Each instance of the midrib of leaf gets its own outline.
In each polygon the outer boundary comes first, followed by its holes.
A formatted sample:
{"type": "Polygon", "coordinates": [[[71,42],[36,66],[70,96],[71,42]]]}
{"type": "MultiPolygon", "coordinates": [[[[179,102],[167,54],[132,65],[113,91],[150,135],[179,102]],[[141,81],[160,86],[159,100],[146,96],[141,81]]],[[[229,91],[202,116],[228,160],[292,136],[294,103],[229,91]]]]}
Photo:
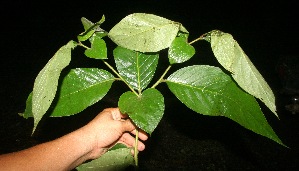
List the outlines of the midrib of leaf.
{"type": "Polygon", "coordinates": [[[133,38],[137,36],[139,36],[143,34],[147,34],[147,32],[150,32],[156,29],[162,29],[163,27],[167,27],[168,25],[177,25],[177,27],[179,27],[178,24],[175,24],[175,22],[171,22],[173,23],[169,23],[159,26],[150,26],[150,28],[146,30],[144,29],[143,29],[144,31],[139,32],[135,34],[131,34],[131,36],[125,37],[121,39],[117,39],[119,40],[123,40],[133,37],[133,38]]]}
{"type": "MultiPolygon", "coordinates": [[[[198,100],[199,99],[204,99],[202,97],[209,97],[207,96],[202,96],[201,98],[198,97],[201,93],[199,93],[195,90],[201,91],[203,93],[208,94],[212,94],[212,96],[214,95],[220,101],[217,101],[217,104],[225,101],[231,101],[228,103],[233,103],[240,107],[236,108],[240,111],[239,112],[247,115],[246,117],[254,118],[255,122],[250,122],[252,123],[260,123],[260,122],[252,113],[252,112],[246,110],[246,106],[242,103],[231,98],[222,93],[217,92],[216,89],[214,92],[206,88],[209,86],[204,86],[203,88],[197,87],[191,86],[193,85],[187,85],[182,83],[171,81],[167,81],[186,87],[191,89],[184,89],[182,90],[187,93],[186,91],[193,90],[192,93],[196,95],[198,100]]],[[[217,114],[218,115],[227,117],[235,121],[246,128],[255,132],[250,126],[246,126],[249,122],[246,122],[243,117],[240,117],[240,115],[232,114],[226,112],[228,111],[224,110],[220,110],[220,108],[219,107],[217,114]]],[[[202,101],[192,101],[193,104],[200,103],[202,103],[202,101]]],[[[207,114],[215,116],[216,113],[205,113],[207,114]]],[[[210,104],[209,100],[208,102],[206,102],[204,103],[210,104]]],[[[217,82],[214,83],[217,84],[217,82]]]]}
{"type": "Polygon", "coordinates": [[[139,95],[140,95],[142,90],[141,86],[140,75],[140,67],[142,66],[139,66],[139,54],[138,56],[139,52],[136,52],[136,59],[137,63],[136,61],[137,73],[137,77],[138,91],[139,95]]]}
{"type": "MultiPolygon", "coordinates": [[[[193,92],[194,94],[198,94],[195,90],[201,91],[202,93],[206,93],[218,96],[220,96],[224,97],[229,100],[233,102],[238,102],[236,101],[235,101],[231,98],[230,98],[222,93],[220,93],[218,92],[222,90],[217,89],[219,90],[212,91],[206,88],[212,85],[224,82],[228,82],[226,80],[221,82],[220,81],[218,82],[214,82],[208,85],[200,87],[186,84],[178,82],[171,81],[167,80],[167,82],[170,82],[181,85],[182,86],[190,88],[194,90],[193,92]]],[[[184,90],[185,92],[185,89],[184,90]]]]}

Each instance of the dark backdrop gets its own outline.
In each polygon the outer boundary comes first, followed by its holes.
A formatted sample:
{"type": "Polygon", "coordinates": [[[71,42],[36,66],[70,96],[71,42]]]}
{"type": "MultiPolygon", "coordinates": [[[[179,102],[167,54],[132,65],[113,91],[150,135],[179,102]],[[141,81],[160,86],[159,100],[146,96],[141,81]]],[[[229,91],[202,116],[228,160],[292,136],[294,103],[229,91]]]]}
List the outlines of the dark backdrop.
{"type": "MultiPolygon", "coordinates": [[[[213,29],[218,29],[233,35],[245,52],[260,71],[272,88],[277,98],[277,104],[280,120],[274,117],[269,110],[261,106],[270,124],[281,139],[290,149],[285,148],[263,137],[257,135],[224,118],[206,117],[196,114],[182,106],[178,101],[172,101],[172,96],[167,103],[165,115],[150,139],[146,142],[148,147],[140,156],[140,166],[144,170],[295,170],[299,168],[298,154],[299,140],[298,116],[290,114],[284,107],[288,100],[288,96],[281,95],[282,84],[277,74],[276,67],[281,57],[288,56],[297,56],[298,38],[298,10],[295,5],[297,1],[262,1],[258,2],[248,1],[193,1],[131,0],[119,1],[113,0],[99,1],[79,1],[67,2],[43,1],[37,2],[16,0],[16,1],[0,1],[1,28],[0,75],[1,79],[0,90],[1,107],[0,112],[1,127],[0,134],[0,153],[5,153],[22,149],[60,136],[83,125],[91,119],[94,115],[105,107],[116,106],[118,92],[108,92],[111,96],[101,103],[86,110],[82,118],[82,114],[68,118],[52,119],[46,119],[35,136],[30,138],[30,133],[33,123],[31,119],[25,120],[18,116],[18,112],[23,112],[27,96],[31,90],[36,75],[57,50],[71,39],[76,40],[76,35],[80,33],[83,29],[79,18],[84,17],[97,22],[104,14],[107,18],[102,28],[109,30],[118,22],[127,15],[137,12],[152,13],[182,23],[190,33],[190,41],[213,29]]],[[[192,62],[216,64],[207,43],[195,43],[197,54],[192,62]]],[[[87,60],[88,65],[95,65],[91,61],[87,60]]]]}

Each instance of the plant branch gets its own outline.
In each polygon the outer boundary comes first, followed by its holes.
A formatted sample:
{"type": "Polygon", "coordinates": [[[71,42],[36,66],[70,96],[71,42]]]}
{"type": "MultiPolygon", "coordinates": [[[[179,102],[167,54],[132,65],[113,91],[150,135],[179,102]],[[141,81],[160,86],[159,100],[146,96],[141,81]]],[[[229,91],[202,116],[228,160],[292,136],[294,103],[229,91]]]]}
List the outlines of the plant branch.
{"type": "Polygon", "coordinates": [[[125,81],[122,77],[110,64],[103,60],[102,60],[107,67],[111,69],[113,73],[114,73],[128,86],[132,92],[138,96],[140,95],[125,81]]]}
{"type": "Polygon", "coordinates": [[[83,47],[87,49],[91,49],[85,45],[80,41],[78,41],[78,45],[83,47]]]}
{"type": "Polygon", "coordinates": [[[138,167],[138,146],[139,132],[138,127],[136,130],[135,140],[134,153],[135,166],[138,167]]]}
{"type": "Polygon", "coordinates": [[[202,35],[198,38],[188,43],[190,44],[190,45],[198,41],[203,40],[204,40],[204,38],[205,34],[202,35]]]}
{"type": "Polygon", "coordinates": [[[159,83],[161,83],[164,77],[170,69],[171,67],[171,65],[169,65],[166,69],[162,75],[159,79],[151,88],[155,88],[159,83]]]}

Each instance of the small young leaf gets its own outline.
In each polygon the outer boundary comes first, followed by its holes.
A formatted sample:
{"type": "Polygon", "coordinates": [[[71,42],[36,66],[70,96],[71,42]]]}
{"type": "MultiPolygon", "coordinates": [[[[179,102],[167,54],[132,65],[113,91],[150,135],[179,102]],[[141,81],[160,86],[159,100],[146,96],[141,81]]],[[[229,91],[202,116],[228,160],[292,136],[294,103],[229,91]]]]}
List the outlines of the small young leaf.
{"type": "Polygon", "coordinates": [[[121,112],[129,115],[129,116],[136,125],[141,129],[145,131],[150,134],[152,133],[157,126],[161,119],[164,113],[164,98],[162,94],[157,90],[152,88],[148,89],[146,89],[140,96],[136,96],[133,92],[127,92],[121,95],[118,104],[119,107],[121,112]]]}
{"type": "Polygon", "coordinates": [[[231,72],[234,79],[238,84],[242,88],[247,92],[259,99],[278,117],[276,112],[275,97],[271,89],[265,80],[244,52],[239,45],[233,38],[230,34],[226,33],[216,30],[209,33],[212,50],[215,56],[221,65],[227,70],[231,72]]]}
{"type": "Polygon", "coordinates": [[[94,24],[94,23],[87,19],[88,18],[82,17],[81,20],[83,26],[85,31],[86,31],[91,28],[94,24]]]}
{"type": "Polygon", "coordinates": [[[79,35],[77,37],[79,41],[84,41],[90,38],[91,38],[91,37],[94,33],[101,32],[99,33],[105,33],[105,34],[102,35],[102,37],[106,35],[105,31],[106,33],[106,31],[100,28],[100,26],[105,20],[105,19],[104,15],[103,15],[101,20],[96,23],[94,23],[90,21],[84,17],[81,18],[81,21],[83,25],[85,31],[79,35]]]}
{"type": "Polygon", "coordinates": [[[195,50],[193,46],[189,45],[187,41],[186,42],[186,38],[182,37],[176,37],[169,48],[169,53],[168,51],[169,57],[168,55],[170,64],[178,63],[182,63],[188,60],[195,54],[195,50]]]}
{"type": "Polygon", "coordinates": [[[112,41],[113,41],[118,45],[128,49],[143,52],[156,52],[169,47],[170,45],[177,35],[179,30],[183,31],[187,31],[180,23],[169,20],[162,17],[151,14],[139,13],[136,13],[129,15],[124,18],[109,31],[108,35],[112,41]]]}
{"type": "Polygon", "coordinates": [[[76,114],[82,111],[86,108],[92,105],[102,99],[107,93],[111,87],[111,86],[114,81],[114,76],[107,71],[101,69],[93,68],[79,68],[75,69],[72,69],[63,80],[61,86],[59,93],[58,100],[50,116],[54,117],[61,116],[67,116],[71,115],[76,114]]]}
{"type": "Polygon", "coordinates": [[[107,49],[106,44],[104,40],[98,37],[94,37],[93,41],[91,43],[91,47],[90,49],[86,49],[85,51],[85,55],[88,57],[98,59],[107,59],[107,49]]]}
{"type": "Polygon", "coordinates": [[[55,96],[57,88],[58,82],[59,77],[62,70],[63,69],[67,66],[68,66],[71,60],[71,50],[77,46],[76,42],[72,41],[70,41],[65,45],[60,48],[39,73],[35,80],[34,85],[32,99],[32,113],[34,117],[34,127],[33,132],[39,122],[50,106],[55,96]]]}
{"type": "Polygon", "coordinates": [[[157,65],[158,63],[159,55],[154,53],[148,54],[134,51],[118,46],[118,47],[114,49],[113,53],[115,60],[116,66],[120,75],[125,79],[127,83],[135,89],[141,91],[146,88],[152,79],[156,70],[157,65]]]}
{"type": "Polygon", "coordinates": [[[97,159],[91,161],[80,165],[76,168],[76,170],[81,171],[107,171],[112,170],[110,171],[119,170],[124,170],[129,166],[134,165],[134,159],[132,155],[131,150],[130,148],[122,147],[124,148],[119,148],[111,149],[107,152],[97,159]]]}
{"type": "Polygon", "coordinates": [[[32,91],[28,96],[26,102],[26,108],[24,112],[22,113],[20,113],[18,114],[26,119],[30,118],[28,117],[33,117],[32,110],[32,91]]]}
{"type": "Polygon", "coordinates": [[[87,32],[85,32],[77,36],[77,39],[82,42],[88,40],[95,32],[95,30],[90,30],[87,32]]]}
{"type": "Polygon", "coordinates": [[[230,118],[244,127],[256,133],[269,138],[283,145],[283,144],[267,122],[259,106],[254,97],[248,94],[238,87],[229,76],[224,73],[220,68],[210,66],[198,65],[183,68],[170,75],[167,79],[166,82],[171,91],[175,94],[176,97],[188,107],[198,113],[206,115],[217,116],[224,116],[230,118]]]}

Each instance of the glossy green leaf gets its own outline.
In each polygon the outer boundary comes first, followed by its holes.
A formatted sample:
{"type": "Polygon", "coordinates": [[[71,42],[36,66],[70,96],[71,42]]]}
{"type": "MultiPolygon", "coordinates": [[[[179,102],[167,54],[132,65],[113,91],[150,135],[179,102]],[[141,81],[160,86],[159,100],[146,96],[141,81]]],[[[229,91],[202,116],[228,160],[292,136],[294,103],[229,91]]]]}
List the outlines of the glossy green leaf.
{"type": "Polygon", "coordinates": [[[110,150],[100,157],[99,158],[86,163],[82,164],[76,168],[76,170],[81,171],[109,171],[124,170],[129,166],[134,165],[134,159],[131,152],[131,149],[126,147],[120,147],[118,146],[117,148],[113,149],[110,150]]]}
{"type": "Polygon", "coordinates": [[[108,35],[112,41],[118,45],[128,49],[143,52],[156,52],[169,47],[177,35],[179,30],[184,32],[188,32],[180,23],[169,20],[162,17],[151,14],[141,13],[135,13],[129,15],[124,18],[109,31],[108,35]]]}
{"type": "Polygon", "coordinates": [[[277,136],[268,123],[261,110],[257,102],[253,96],[245,92],[234,83],[230,76],[226,75],[220,68],[202,65],[196,65],[183,68],[170,75],[167,79],[166,82],[171,91],[175,94],[176,97],[188,107],[198,113],[213,116],[224,116],[230,118],[244,127],[256,133],[269,138],[280,144],[282,144],[281,140],[277,136]]]}
{"type": "Polygon", "coordinates": [[[86,108],[92,105],[102,99],[107,93],[111,87],[111,86],[114,81],[114,76],[107,71],[101,69],[93,68],[79,68],[75,69],[72,69],[63,80],[60,89],[59,93],[58,100],[50,116],[54,117],[59,116],[67,116],[71,115],[76,114],[82,111],[86,108]]]}
{"type": "Polygon", "coordinates": [[[212,50],[215,56],[221,65],[227,70],[231,72],[234,79],[238,84],[242,88],[247,92],[259,99],[278,117],[276,112],[275,97],[271,89],[265,80],[244,52],[239,45],[233,38],[230,34],[226,33],[216,30],[209,33],[212,50]]]}
{"type": "Polygon", "coordinates": [[[66,45],[62,46],[48,62],[45,66],[39,73],[35,80],[34,85],[32,99],[32,113],[34,117],[34,127],[33,131],[34,131],[37,125],[45,113],[46,113],[50,106],[55,96],[57,88],[58,82],[59,77],[62,70],[63,69],[67,66],[68,66],[71,60],[71,50],[76,47],[77,43],[73,41],[69,41],[66,45]]]}
{"type": "Polygon", "coordinates": [[[94,38],[91,43],[91,47],[90,49],[86,49],[85,51],[85,55],[88,57],[98,59],[107,59],[107,49],[105,41],[99,37],[94,37],[94,38]]]}
{"type": "Polygon", "coordinates": [[[181,37],[176,37],[169,48],[168,55],[169,53],[169,60],[170,64],[178,63],[182,63],[188,60],[195,54],[195,50],[193,46],[189,45],[186,39],[187,38],[181,37]]]}
{"type": "Polygon", "coordinates": [[[156,69],[158,62],[159,56],[158,54],[150,53],[150,54],[133,51],[119,46],[118,47],[114,49],[113,53],[115,60],[116,66],[120,75],[125,79],[128,84],[134,89],[141,91],[146,88],[152,79],[156,70],[156,69]]]}
{"type": "Polygon", "coordinates": [[[121,112],[129,115],[129,116],[136,125],[141,129],[145,131],[150,134],[152,133],[157,126],[161,119],[164,113],[165,106],[164,103],[164,98],[162,94],[157,90],[152,88],[148,89],[147,89],[141,94],[143,95],[137,96],[132,92],[127,92],[121,95],[118,104],[119,107],[121,112]]]}

